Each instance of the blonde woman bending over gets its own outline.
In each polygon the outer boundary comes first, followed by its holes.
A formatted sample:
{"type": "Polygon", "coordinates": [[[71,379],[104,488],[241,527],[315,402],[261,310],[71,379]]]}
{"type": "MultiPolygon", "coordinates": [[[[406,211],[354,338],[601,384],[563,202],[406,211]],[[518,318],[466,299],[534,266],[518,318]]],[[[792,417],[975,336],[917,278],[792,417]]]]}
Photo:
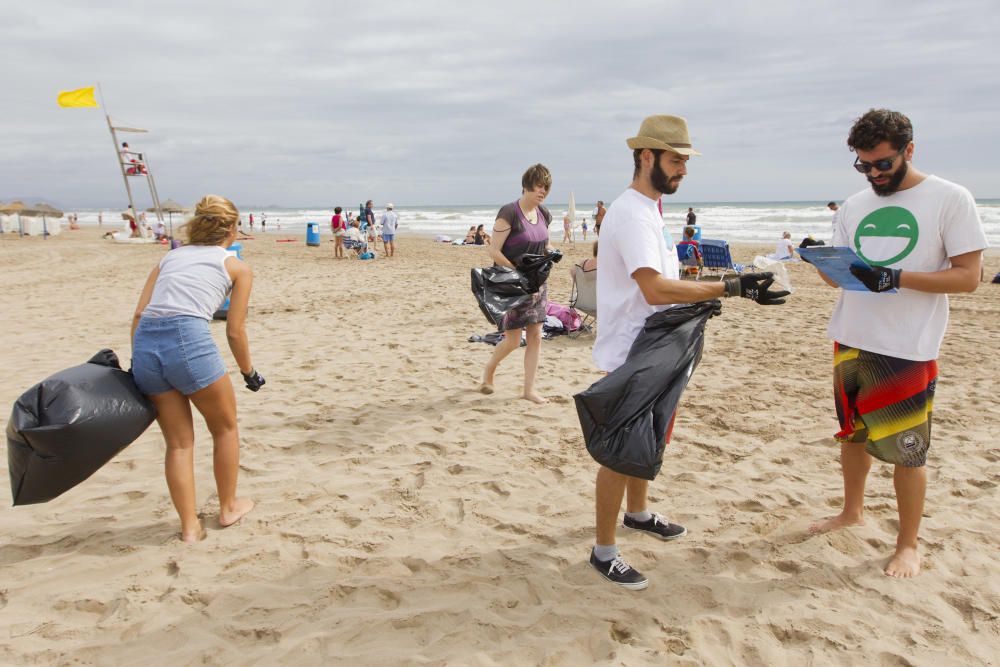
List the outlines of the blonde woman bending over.
{"type": "Polygon", "coordinates": [[[254,501],[236,496],[239,463],[239,444],[235,392],[221,356],[209,331],[209,322],[228,294],[230,298],[227,323],[228,344],[250,391],[258,391],[265,379],[253,369],[245,325],[252,280],[251,268],[224,250],[236,238],[239,214],[233,203],[223,197],[210,195],[197,203],[194,216],[185,226],[188,244],[168,252],[148,277],[137,305],[131,329],[133,372],[137,387],[150,398],[157,410],[157,420],[166,442],[165,473],[170,495],[181,522],[181,540],[195,543],[206,536],[197,514],[193,460],[194,432],[191,404],[202,414],[214,442],[214,472],[220,506],[218,521],[223,528],[236,523],[254,507],[254,501]]]}

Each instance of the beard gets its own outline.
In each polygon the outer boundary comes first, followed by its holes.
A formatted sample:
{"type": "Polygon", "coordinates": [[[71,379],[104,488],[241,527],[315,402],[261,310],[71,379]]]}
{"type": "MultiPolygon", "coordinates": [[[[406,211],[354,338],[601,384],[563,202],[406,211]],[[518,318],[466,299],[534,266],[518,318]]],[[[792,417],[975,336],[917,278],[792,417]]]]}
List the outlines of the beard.
{"type": "Polygon", "coordinates": [[[654,160],[653,166],[650,177],[652,186],[659,192],[669,195],[675,193],[679,186],[682,177],[680,176],[669,178],[666,173],[660,166],[658,160],[654,160]]]}
{"type": "Polygon", "coordinates": [[[879,196],[887,196],[895,193],[906,176],[908,171],[908,164],[904,159],[898,169],[892,175],[887,183],[883,185],[875,184],[869,175],[867,178],[874,192],[879,196]]]}

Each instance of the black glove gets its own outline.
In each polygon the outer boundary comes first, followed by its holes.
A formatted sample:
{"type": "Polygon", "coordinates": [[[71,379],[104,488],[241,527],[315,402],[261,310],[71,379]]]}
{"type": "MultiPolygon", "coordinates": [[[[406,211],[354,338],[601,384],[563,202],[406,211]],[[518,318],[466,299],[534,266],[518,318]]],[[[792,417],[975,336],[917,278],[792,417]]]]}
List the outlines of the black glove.
{"type": "Polygon", "coordinates": [[[894,269],[878,266],[870,267],[861,263],[855,262],[849,268],[851,274],[858,278],[870,291],[877,293],[882,292],[899,287],[901,269],[894,269]]]}
{"type": "Polygon", "coordinates": [[[250,373],[241,373],[246,383],[246,387],[253,392],[257,392],[265,383],[265,378],[253,368],[250,373]]]}
{"type": "Polygon", "coordinates": [[[552,251],[552,252],[548,254],[549,259],[554,263],[560,262],[563,256],[562,250],[556,249],[552,251]]]}
{"type": "Polygon", "coordinates": [[[768,289],[774,282],[772,272],[751,273],[731,278],[725,279],[726,297],[737,296],[750,299],[761,305],[777,305],[785,303],[783,298],[790,293],[784,290],[775,292],[768,289]]]}

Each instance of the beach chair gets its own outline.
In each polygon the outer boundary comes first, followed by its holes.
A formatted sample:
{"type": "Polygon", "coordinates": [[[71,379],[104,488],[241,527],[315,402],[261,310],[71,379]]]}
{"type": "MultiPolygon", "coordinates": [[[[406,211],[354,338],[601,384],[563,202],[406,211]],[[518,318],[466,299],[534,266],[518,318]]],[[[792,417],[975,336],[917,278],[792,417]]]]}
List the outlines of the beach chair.
{"type": "Polygon", "coordinates": [[[721,280],[731,271],[738,275],[743,273],[745,265],[734,263],[733,261],[728,243],[723,240],[701,239],[700,245],[703,261],[702,271],[699,275],[698,280],[710,271],[721,280]]]}
{"type": "Polygon", "coordinates": [[[368,246],[367,242],[363,241],[358,241],[346,238],[343,239],[343,247],[350,252],[350,258],[356,258],[361,254],[367,250],[368,246]]]}
{"type": "Polygon", "coordinates": [[[573,266],[573,285],[569,305],[583,315],[580,328],[568,334],[572,337],[576,337],[585,331],[590,331],[595,324],[597,315],[596,286],[597,270],[585,271],[579,266],[573,266]]]}
{"type": "Polygon", "coordinates": [[[695,275],[696,279],[701,275],[703,263],[702,256],[697,243],[687,242],[680,242],[675,247],[679,261],[683,269],[681,272],[682,276],[687,275],[695,275]]]}

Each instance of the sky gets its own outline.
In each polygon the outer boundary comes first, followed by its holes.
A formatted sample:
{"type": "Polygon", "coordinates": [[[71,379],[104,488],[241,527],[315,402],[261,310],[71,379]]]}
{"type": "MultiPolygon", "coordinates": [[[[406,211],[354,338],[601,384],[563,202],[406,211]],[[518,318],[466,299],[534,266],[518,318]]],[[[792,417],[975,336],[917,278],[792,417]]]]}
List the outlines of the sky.
{"type": "Polygon", "coordinates": [[[842,199],[866,186],[845,143],[852,121],[873,106],[906,112],[915,126],[915,167],[966,185],[977,198],[1000,198],[1000,48],[1000,5],[994,0],[856,2],[852,0],[537,2],[401,2],[200,1],[91,3],[37,0],[0,4],[4,67],[0,68],[0,198],[42,198],[69,207],[123,207],[124,188],[103,113],[119,124],[148,128],[149,133],[125,135],[132,148],[148,155],[160,196],[189,204],[207,193],[223,194],[243,206],[353,206],[366,199],[403,205],[502,204],[519,196],[521,173],[537,161],[551,168],[554,181],[550,202],[611,200],[629,184],[632,158],[625,144],[648,114],[685,116],[698,151],[674,201],[773,201],[842,199]],[[101,83],[105,109],[57,108],[56,93],[101,83]]]}

